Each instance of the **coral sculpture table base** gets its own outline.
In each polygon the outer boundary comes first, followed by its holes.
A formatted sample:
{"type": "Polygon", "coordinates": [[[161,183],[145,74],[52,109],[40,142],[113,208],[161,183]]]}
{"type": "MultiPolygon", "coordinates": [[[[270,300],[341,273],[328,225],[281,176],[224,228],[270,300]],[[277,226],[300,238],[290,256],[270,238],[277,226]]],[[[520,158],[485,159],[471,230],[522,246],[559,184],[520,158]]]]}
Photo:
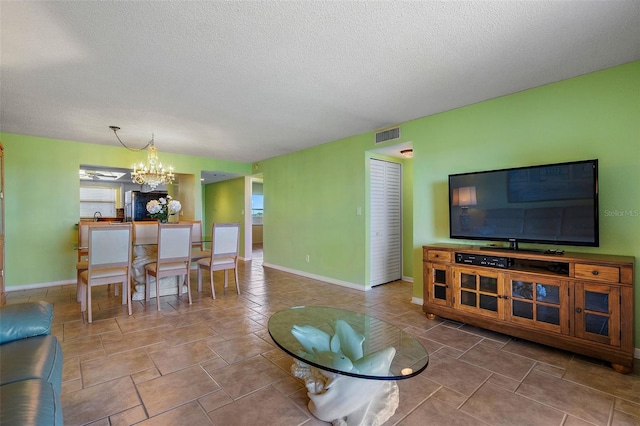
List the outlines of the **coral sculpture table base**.
{"type": "MultiPolygon", "coordinates": [[[[146,279],[145,272],[145,265],[155,262],[157,258],[157,245],[152,245],[148,246],[134,246],[134,258],[132,262],[132,277],[133,281],[132,292],[132,301],[145,300],[146,285],[149,284],[150,298],[156,298],[155,278],[151,277],[150,283],[145,284],[146,279]]],[[[165,277],[160,279],[160,296],[170,295],[178,293],[179,285],[181,289],[181,294],[185,294],[188,288],[184,285],[185,277],[165,277]]]]}
{"type": "Polygon", "coordinates": [[[396,382],[391,380],[370,380],[351,377],[322,370],[296,360],[291,369],[293,375],[304,380],[310,400],[308,406],[311,413],[317,418],[323,421],[330,422],[335,426],[368,426],[381,425],[394,415],[399,403],[399,391],[396,382]]]}
{"type": "Polygon", "coordinates": [[[273,341],[295,360],[291,368],[292,375],[305,381],[309,400],[308,407],[311,413],[321,421],[330,422],[334,425],[367,426],[382,425],[394,415],[399,403],[399,389],[396,381],[412,377],[425,370],[428,363],[428,354],[421,343],[400,328],[371,316],[341,309],[317,306],[297,306],[277,312],[270,317],[268,329],[273,341]]]}

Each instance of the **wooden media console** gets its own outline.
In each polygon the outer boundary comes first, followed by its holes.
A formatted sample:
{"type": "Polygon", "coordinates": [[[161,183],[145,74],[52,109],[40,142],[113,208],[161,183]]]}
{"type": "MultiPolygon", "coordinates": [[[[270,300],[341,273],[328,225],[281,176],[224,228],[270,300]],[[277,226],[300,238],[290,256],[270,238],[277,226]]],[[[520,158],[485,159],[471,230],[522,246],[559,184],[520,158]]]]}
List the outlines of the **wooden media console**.
{"type": "Polygon", "coordinates": [[[629,373],[633,365],[633,276],[634,257],[578,253],[547,254],[456,244],[434,244],[423,247],[423,309],[429,318],[438,316],[607,361],[620,373],[629,373]]]}

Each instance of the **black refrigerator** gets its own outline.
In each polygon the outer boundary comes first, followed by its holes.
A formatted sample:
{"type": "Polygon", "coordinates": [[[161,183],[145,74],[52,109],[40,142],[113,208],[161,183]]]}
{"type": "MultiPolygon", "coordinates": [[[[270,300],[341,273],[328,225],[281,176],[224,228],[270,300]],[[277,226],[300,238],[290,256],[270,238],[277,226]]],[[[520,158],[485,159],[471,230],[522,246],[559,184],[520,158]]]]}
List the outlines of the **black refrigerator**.
{"type": "Polygon", "coordinates": [[[130,191],[125,191],[125,221],[134,221],[153,220],[150,216],[146,209],[146,205],[149,201],[158,199],[169,195],[165,192],[152,192],[130,191]]]}

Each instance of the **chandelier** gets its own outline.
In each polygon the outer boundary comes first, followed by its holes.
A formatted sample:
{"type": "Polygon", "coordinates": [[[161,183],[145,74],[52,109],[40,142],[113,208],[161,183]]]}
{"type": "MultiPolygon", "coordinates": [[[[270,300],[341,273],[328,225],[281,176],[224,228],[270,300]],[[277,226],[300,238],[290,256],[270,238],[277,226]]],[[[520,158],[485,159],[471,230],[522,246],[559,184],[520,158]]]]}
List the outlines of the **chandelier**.
{"type": "Polygon", "coordinates": [[[142,151],[147,150],[147,163],[139,163],[132,166],[133,170],[131,173],[132,182],[140,185],[147,184],[153,191],[159,184],[170,184],[176,179],[171,166],[167,171],[159,161],[158,151],[155,146],[153,133],[151,139],[143,148],[135,149],[127,147],[118,136],[117,131],[121,129],[116,126],[108,126],[114,133],[119,142],[126,148],[132,151],[142,151]]]}

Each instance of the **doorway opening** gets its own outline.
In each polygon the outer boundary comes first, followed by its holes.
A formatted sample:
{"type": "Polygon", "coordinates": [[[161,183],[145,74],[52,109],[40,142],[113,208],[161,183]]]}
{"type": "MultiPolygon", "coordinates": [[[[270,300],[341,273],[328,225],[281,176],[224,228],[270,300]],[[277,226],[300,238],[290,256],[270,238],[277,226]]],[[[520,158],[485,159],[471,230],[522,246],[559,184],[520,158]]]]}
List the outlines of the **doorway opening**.
{"type": "Polygon", "coordinates": [[[263,180],[261,175],[251,177],[251,223],[252,245],[252,259],[256,260],[262,263],[263,257],[263,230],[264,208],[264,201],[263,180]]]}
{"type": "Polygon", "coordinates": [[[369,168],[370,194],[369,198],[370,226],[370,268],[369,285],[374,286],[400,280],[402,276],[402,164],[370,158],[369,168]]]}

